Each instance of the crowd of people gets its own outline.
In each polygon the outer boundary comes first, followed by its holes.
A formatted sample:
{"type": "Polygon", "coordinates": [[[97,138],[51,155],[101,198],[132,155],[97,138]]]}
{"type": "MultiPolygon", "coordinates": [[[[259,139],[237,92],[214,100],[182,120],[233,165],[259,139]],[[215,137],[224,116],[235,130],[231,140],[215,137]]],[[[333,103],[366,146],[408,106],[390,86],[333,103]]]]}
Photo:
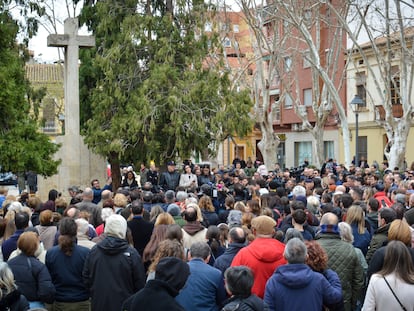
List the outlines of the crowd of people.
{"type": "Polygon", "coordinates": [[[257,161],[236,159],[230,167],[193,164],[185,160],[181,172],[174,161],[169,161],[165,172],[159,173],[154,164],[148,170],[143,163],[137,173],[131,167],[125,169],[121,187],[113,190],[110,180],[102,187],[96,178],[87,188],[70,187],[68,200],[52,188],[45,203],[36,196],[23,193],[17,198],[7,194],[7,189],[0,187],[0,202],[2,217],[0,221],[1,252],[0,275],[0,310],[185,310],[189,311],[238,310],[411,310],[414,305],[414,206],[414,164],[402,171],[388,168],[387,163],[369,165],[362,160],[359,167],[346,167],[329,158],[319,170],[306,163],[296,170],[282,169],[277,163],[271,167],[257,161]]]}

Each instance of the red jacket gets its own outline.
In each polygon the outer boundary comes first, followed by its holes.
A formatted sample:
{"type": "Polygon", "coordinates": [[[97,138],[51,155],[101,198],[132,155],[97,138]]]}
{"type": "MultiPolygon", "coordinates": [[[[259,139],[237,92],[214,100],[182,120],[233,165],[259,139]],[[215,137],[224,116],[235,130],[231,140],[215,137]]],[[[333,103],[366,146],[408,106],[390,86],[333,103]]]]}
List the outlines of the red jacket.
{"type": "Polygon", "coordinates": [[[270,238],[256,238],[253,242],[239,251],[233,260],[231,266],[238,266],[243,265],[248,267],[254,272],[254,282],[252,290],[252,293],[262,298],[264,297],[265,286],[267,281],[272,275],[278,266],[288,263],[283,256],[285,245],[277,240],[270,238]]]}
{"type": "Polygon", "coordinates": [[[386,206],[386,207],[390,207],[394,204],[393,203],[386,195],[384,191],[380,191],[374,194],[374,198],[379,202],[379,208],[380,210],[383,206],[384,208],[384,202],[386,206]]]}

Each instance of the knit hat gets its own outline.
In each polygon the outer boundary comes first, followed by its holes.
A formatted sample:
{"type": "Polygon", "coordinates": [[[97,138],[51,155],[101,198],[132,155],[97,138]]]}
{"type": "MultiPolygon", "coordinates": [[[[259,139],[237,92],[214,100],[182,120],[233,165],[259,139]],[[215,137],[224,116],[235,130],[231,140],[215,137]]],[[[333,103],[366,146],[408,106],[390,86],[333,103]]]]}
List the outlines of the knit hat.
{"type": "Polygon", "coordinates": [[[108,217],[106,220],[104,232],[105,233],[109,236],[125,239],[127,230],[127,223],[124,217],[120,215],[116,214],[108,217]]]}
{"type": "Polygon", "coordinates": [[[170,203],[167,209],[167,212],[172,216],[179,216],[181,212],[179,206],[176,204],[172,203],[171,205],[170,203]]]}
{"type": "Polygon", "coordinates": [[[263,215],[253,218],[251,222],[251,227],[256,230],[256,233],[262,235],[269,235],[273,234],[274,230],[274,228],[276,225],[276,221],[270,217],[268,216],[263,215]]]}

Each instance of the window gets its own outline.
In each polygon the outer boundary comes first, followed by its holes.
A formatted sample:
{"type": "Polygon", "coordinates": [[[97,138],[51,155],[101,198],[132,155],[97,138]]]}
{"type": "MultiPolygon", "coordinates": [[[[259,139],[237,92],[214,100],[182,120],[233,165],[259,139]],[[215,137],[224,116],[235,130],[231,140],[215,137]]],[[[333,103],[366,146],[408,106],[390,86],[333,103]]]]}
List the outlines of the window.
{"type": "Polygon", "coordinates": [[[204,26],[204,31],[207,32],[211,32],[212,30],[212,23],[210,22],[206,22],[204,26]]]}
{"type": "Polygon", "coordinates": [[[281,141],[278,146],[277,149],[277,162],[279,163],[282,168],[284,168],[286,163],[285,162],[285,141],[281,141]]]}
{"type": "Polygon", "coordinates": [[[304,141],[306,142],[295,142],[294,146],[295,152],[295,166],[298,166],[303,164],[305,160],[309,161],[311,164],[312,160],[312,142],[308,141],[304,141]]]}
{"type": "Polygon", "coordinates": [[[390,82],[391,103],[393,105],[397,105],[401,104],[400,97],[400,86],[399,67],[397,66],[392,66],[391,70],[392,78],[390,82]]]}
{"type": "Polygon", "coordinates": [[[364,102],[364,104],[360,106],[366,107],[366,76],[365,72],[359,72],[357,73],[356,74],[356,93],[364,102]]]}
{"type": "Polygon", "coordinates": [[[310,58],[310,53],[311,52],[307,51],[304,53],[303,62],[303,68],[308,68],[310,67],[309,56],[310,58]]]}
{"type": "Polygon", "coordinates": [[[292,63],[292,59],[289,57],[285,57],[285,71],[287,72],[291,71],[292,63]]]}
{"type": "Polygon", "coordinates": [[[362,159],[363,156],[366,160],[368,158],[367,151],[367,136],[359,136],[358,139],[358,159],[362,159]]]}
{"type": "Polygon", "coordinates": [[[235,24],[233,26],[233,32],[235,33],[239,33],[239,25],[235,24]]]}
{"type": "Polygon", "coordinates": [[[304,106],[308,107],[312,106],[312,89],[304,89],[303,92],[303,100],[304,106]]]}
{"type": "Polygon", "coordinates": [[[324,158],[326,159],[333,158],[331,159],[335,158],[334,145],[334,141],[324,141],[324,158]]]}
{"type": "Polygon", "coordinates": [[[289,95],[291,94],[286,94],[285,99],[285,108],[292,108],[293,104],[293,100],[291,96],[289,95]]]}
{"type": "Polygon", "coordinates": [[[231,47],[231,40],[227,37],[225,38],[223,43],[224,47],[228,48],[231,47]]]}
{"type": "Polygon", "coordinates": [[[228,32],[229,30],[229,25],[227,23],[223,23],[221,26],[221,30],[224,32],[228,32]]]}

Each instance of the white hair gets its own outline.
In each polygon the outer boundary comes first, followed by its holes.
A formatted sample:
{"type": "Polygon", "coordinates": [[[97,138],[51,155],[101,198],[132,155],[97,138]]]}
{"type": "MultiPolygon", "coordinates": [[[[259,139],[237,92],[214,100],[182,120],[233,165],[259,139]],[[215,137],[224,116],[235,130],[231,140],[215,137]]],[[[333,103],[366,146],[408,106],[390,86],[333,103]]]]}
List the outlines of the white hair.
{"type": "Polygon", "coordinates": [[[89,222],[82,218],[79,218],[75,220],[75,221],[77,225],[77,235],[83,235],[87,233],[89,229],[89,222]]]}

